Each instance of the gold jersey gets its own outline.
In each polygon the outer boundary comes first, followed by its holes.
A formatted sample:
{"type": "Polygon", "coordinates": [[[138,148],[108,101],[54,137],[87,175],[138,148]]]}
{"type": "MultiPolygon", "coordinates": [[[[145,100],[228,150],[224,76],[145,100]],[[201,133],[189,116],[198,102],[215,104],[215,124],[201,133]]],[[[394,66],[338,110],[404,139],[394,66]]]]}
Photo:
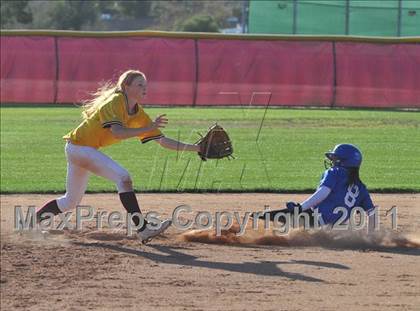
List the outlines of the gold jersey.
{"type": "MultiPolygon", "coordinates": [[[[136,113],[129,115],[127,106],[128,106],[125,94],[121,92],[116,92],[88,118],[85,120],[76,128],[63,137],[65,139],[76,145],[88,146],[96,148],[104,147],[113,144],[118,143],[122,139],[115,138],[110,130],[111,125],[116,124],[129,128],[140,128],[149,127],[152,121],[148,115],[144,112],[143,108],[139,104],[136,113]]],[[[143,133],[138,136],[142,143],[161,138],[164,136],[158,128],[153,130],[143,133]]]]}

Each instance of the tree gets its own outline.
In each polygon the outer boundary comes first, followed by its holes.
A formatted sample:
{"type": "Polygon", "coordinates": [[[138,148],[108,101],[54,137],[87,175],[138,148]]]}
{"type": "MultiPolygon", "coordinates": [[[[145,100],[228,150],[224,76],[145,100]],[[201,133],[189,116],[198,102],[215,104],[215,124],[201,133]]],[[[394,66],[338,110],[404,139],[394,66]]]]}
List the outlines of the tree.
{"type": "Polygon", "coordinates": [[[243,2],[241,1],[227,1],[223,0],[213,1],[203,1],[179,0],[177,1],[153,1],[150,15],[154,17],[155,21],[155,25],[152,25],[154,29],[167,30],[183,30],[182,26],[186,23],[186,20],[191,18],[196,15],[205,16],[211,16],[218,28],[228,27],[227,19],[235,13],[240,12],[243,2]],[[235,12],[232,11],[236,8],[235,12]]]}
{"type": "Polygon", "coordinates": [[[144,17],[149,16],[150,11],[151,7],[152,1],[130,1],[124,0],[122,1],[116,1],[116,6],[120,9],[121,15],[126,16],[130,16],[135,18],[138,17],[144,17]]]}
{"type": "Polygon", "coordinates": [[[1,20],[0,18],[2,28],[8,24],[13,24],[17,23],[28,24],[32,22],[32,14],[28,8],[29,0],[9,1],[2,1],[1,6],[1,20]]]}
{"type": "Polygon", "coordinates": [[[126,0],[6,0],[1,0],[1,25],[3,29],[17,29],[21,28],[36,29],[92,30],[139,29],[151,29],[168,31],[190,29],[194,31],[218,31],[218,28],[224,28],[228,27],[227,19],[232,16],[240,15],[240,9],[243,2],[223,0],[214,1],[184,0],[170,1],[126,0]]]}
{"type": "Polygon", "coordinates": [[[50,26],[56,29],[67,30],[80,30],[83,25],[87,24],[92,23],[96,20],[98,15],[98,11],[95,7],[97,1],[75,0],[62,0],[56,2],[56,5],[51,7],[49,20],[50,22],[50,26]]]}
{"type": "Polygon", "coordinates": [[[183,31],[194,32],[219,32],[218,26],[217,25],[214,20],[211,16],[203,15],[197,15],[188,19],[184,22],[180,24],[179,29],[179,30],[183,31]]]}

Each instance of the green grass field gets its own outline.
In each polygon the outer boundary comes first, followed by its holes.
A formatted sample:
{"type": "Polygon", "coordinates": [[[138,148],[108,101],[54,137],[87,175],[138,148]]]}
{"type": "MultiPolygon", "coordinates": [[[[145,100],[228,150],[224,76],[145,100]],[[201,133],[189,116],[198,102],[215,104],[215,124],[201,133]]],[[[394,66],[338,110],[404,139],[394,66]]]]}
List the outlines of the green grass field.
{"type": "MultiPolygon", "coordinates": [[[[358,145],[365,155],[360,175],[371,191],[398,192],[420,192],[420,112],[349,110],[271,109],[243,108],[147,108],[147,112],[153,117],[166,112],[170,122],[164,133],[169,137],[192,143],[198,139],[197,132],[203,132],[216,120],[231,133],[236,159],[201,162],[196,154],[167,151],[153,141],[143,145],[134,138],[102,150],[126,168],[132,175],[136,189],[142,191],[274,191],[282,192],[311,191],[316,188],[323,170],[323,153],[338,143],[348,142],[358,145]]],[[[65,188],[66,164],[62,136],[80,123],[80,109],[71,107],[14,107],[2,106],[1,111],[1,193],[63,192],[65,188]]],[[[92,192],[115,191],[115,187],[110,181],[92,175],[87,190],[92,192]]]]}

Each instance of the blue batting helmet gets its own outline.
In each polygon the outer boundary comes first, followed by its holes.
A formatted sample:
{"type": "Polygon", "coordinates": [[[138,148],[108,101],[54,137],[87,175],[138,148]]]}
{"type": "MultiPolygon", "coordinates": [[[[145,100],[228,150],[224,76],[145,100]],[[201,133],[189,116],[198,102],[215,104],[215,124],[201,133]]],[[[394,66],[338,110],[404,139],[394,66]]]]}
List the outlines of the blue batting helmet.
{"type": "Polygon", "coordinates": [[[325,155],[334,165],[346,167],[360,167],[362,160],[362,154],[360,150],[355,146],[351,144],[340,144],[336,145],[332,151],[325,153],[325,155]]]}

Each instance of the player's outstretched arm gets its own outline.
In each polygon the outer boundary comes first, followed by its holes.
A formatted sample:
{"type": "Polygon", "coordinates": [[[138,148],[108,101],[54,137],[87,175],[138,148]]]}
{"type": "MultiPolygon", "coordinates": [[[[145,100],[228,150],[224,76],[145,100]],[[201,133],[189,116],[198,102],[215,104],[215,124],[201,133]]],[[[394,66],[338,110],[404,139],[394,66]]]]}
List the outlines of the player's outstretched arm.
{"type": "Polygon", "coordinates": [[[189,151],[198,152],[200,148],[198,145],[193,144],[189,144],[178,141],[167,137],[163,137],[156,141],[163,147],[170,150],[181,151],[189,151]]]}
{"type": "Polygon", "coordinates": [[[316,190],[314,194],[313,194],[303,202],[301,203],[302,209],[303,211],[316,206],[317,205],[327,198],[330,193],[331,193],[331,189],[325,186],[321,186],[316,190]]]}

